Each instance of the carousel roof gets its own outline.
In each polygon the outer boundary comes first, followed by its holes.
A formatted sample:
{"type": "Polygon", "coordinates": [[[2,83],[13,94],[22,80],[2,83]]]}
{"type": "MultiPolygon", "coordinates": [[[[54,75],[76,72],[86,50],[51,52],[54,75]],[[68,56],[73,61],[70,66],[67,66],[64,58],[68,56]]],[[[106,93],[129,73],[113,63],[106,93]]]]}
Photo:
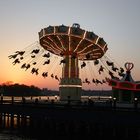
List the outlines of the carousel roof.
{"type": "Polygon", "coordinates": [[[80,60],[95,60],[101,58],[105,53],[108,50],[107,45],[107,44],[102,37],[100,37],[93,32],[87,31],[86,31],[83,29],[81,29],[79,24],[74,23],[71,27],[69,26],[62,25],[58,26],[49,26],[43,29],[39,32],[39,36],[40,44],[43,48],[49,51],[54,54],[58,55],[59,56],[71,54],[69,55],[75,55],[80,60]]]}

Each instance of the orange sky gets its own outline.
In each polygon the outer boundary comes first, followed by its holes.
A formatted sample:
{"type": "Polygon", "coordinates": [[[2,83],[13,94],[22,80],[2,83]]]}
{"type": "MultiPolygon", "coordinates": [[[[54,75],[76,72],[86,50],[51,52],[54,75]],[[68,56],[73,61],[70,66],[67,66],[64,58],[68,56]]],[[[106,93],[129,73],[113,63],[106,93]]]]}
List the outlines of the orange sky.
{"type": "MultiPolygon", "coordinates": [[[[8,59],[8,56],[18,50],[21,50],[36,41],[38,41],[38,32],[43,28],[50,25],[59,25],[63,24],[69,26],[76,22],[80,24],[82,29],[83,28],[94,32],[98,35],[104,38],[108,45],[109,50],[107,51],[120,66],[123,66],[125,62],[129,61],[134,63],[134,68],[132,71],[132,75],[135,81],[140,81],[140,54],[139,56],[140,48],[140,15],[139,17],[140,10],[139,6],[140,2],[139,0],[134,1],[128,0],[119,0],[115,1],[108,0],[106,1],[102,0],[98,1],[90,0],[83,0],[82,4],[80,0],[74,1],[75,0],[67,1],[62,0],[58,2],[53,0],[47,0],[49,1],[42,0],[36,1],[32,0],[28,1],[29,0],[20,1],[16,0],[12,1],[8,0],[3,0],[5,1],[0,1],[0,20],[1,18],[0,27],[0,84],[8,81],[12,81],[15,83],[19,83],[38,86],[39,88],[58,89],[58,82],[50,78],[43,79],[45,78],[38,76],[33,75],[28,71],[26,72],[20,69],[20,66],[13,66],[12,61],[8,59]]],[[[87,85],[82,88],[91,89],[110,89],[109,87],[104,85],[103,87],[99,86],[90,85],[90,86],[87,85]]]]}

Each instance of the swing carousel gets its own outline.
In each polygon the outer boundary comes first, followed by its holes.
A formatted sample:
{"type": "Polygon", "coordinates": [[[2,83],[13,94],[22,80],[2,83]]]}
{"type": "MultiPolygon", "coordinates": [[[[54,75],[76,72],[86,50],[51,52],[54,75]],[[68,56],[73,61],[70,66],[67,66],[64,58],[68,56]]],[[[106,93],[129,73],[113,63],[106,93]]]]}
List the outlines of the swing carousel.
{"type": "Polygon", "coordinates": [[[90,85],[92,84],[96,85],[101,85],[107,83],[109,78],[118,79],[120,77],[124,77],[124,69],[113,62],[109,57],[105,55],[108,49],[107,44],[104,39],[98,36],[93,32],[81,29],[79,24],[75,23],[71,26],[67,26],[63,25],[57,26],[49,26],[40,30],[39,34],[39,43],[38,41],[23,49],[25,50],[17,51],[13,54],[8,56],[10,60],[14,58],[13,65],[17,64],[21,64],[21,69],[27,70],[29,69],[31,73],[37,75],[41,74],[42,77],[45,78],[49,76],[59,82],[60,100],[72,100],[77,101],[81,99],[81,91],[84,84],[90,85]]]}

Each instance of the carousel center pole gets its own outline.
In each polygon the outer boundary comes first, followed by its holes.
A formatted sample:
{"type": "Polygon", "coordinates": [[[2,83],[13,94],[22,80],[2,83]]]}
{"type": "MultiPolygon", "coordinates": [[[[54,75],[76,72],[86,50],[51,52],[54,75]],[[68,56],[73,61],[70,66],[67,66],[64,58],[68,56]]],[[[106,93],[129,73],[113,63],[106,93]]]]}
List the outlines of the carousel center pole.
{"type": "Polygon", "coordinates": [[[64,100],[79,101],[81,100],[81,96],[82,84],[81,79],[79,77],[79,73],[78,60],[77,56],[73,55],[69,52],[65,53],[64,57],[63,57],[65,61],[65,63],[63,63],[62,74],[62,78],[59,85],[60,96],[60,100],[64,100]]]}

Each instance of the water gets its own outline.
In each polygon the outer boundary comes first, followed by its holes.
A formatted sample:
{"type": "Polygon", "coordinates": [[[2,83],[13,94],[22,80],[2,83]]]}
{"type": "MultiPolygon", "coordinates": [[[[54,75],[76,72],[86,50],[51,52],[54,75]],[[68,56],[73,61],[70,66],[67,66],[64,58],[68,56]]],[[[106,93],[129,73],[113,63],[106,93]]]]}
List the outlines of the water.
{"type": "MultiPolygon", "coordinates": [[[[22,127],[22,124],[24,120],[25,119],[20,117],[18,121],[17,115],[14,114],[13,117],[11,114],[1,113],[0,116],[0,140],[34,140],[36,139],[32,139],[28,137],[26,137],[19,131],[20,127],[22,127]],[[18,128],[19,123],[21,126],[19,127],[18,128]]],[[[30,124],[30,120],[29,116],[26,116],[26,125],[29,126],[30,124]]]]}
{"type": "Polygon", "coordinates": [[[8,131],[4,131],[0,132],[0,140],[34,140],[36,139],[26,138],[23,136],[18,136],[15,134],[11,133],[8,131]]]}

